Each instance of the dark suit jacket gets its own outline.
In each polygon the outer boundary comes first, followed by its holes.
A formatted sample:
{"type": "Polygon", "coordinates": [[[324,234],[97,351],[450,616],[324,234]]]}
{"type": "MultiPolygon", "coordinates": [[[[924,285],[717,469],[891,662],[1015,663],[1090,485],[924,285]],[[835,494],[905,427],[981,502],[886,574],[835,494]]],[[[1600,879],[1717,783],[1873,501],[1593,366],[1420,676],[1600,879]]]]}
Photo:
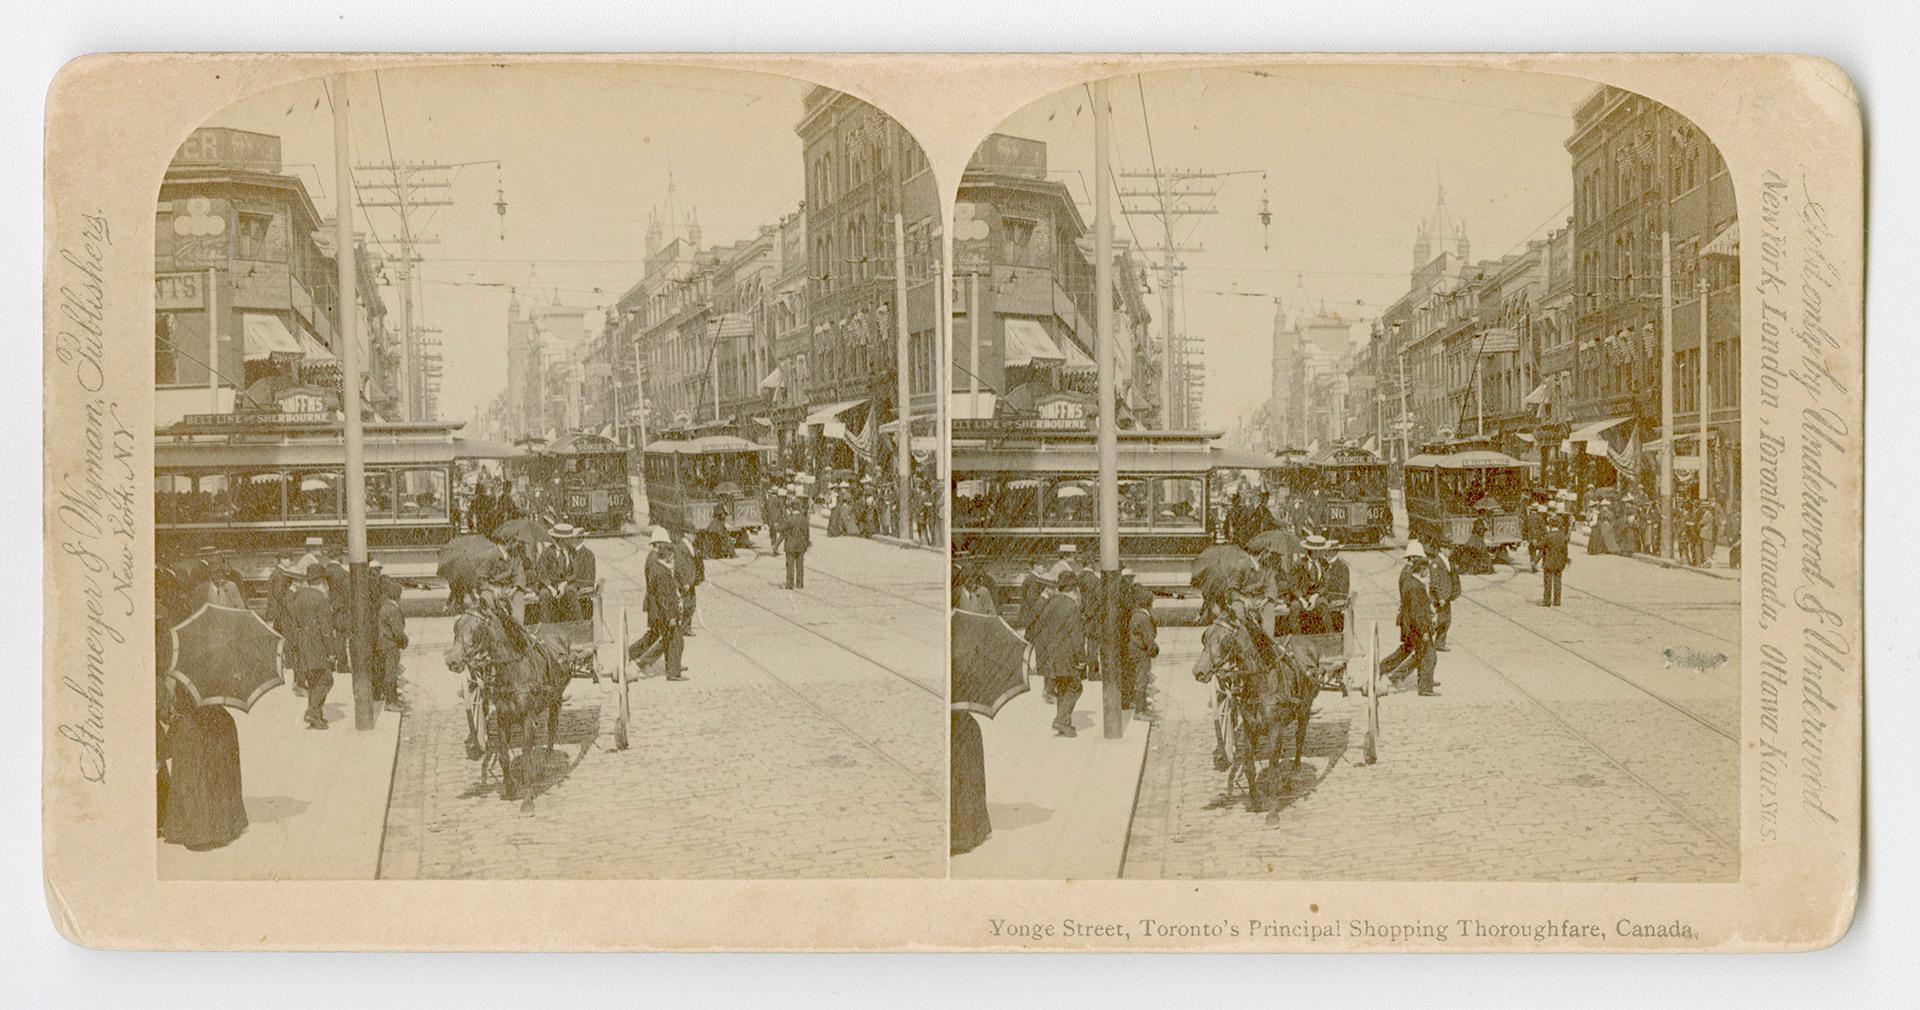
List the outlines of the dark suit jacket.
{"type": "Polygon", "coordinates": [[[303,585],[294,590],[287,607],[290,626],[286,631],[286,662],[293,670],[309,670],[329,668],[333,659],[333,603],[326,591],[313,585],[303,585]]]}
{"type": "Polygon", "coordinates": [[[396,653],[406,648],[409,642],[405,629],[405,621],[397,601],[389,598],[381,601],[377,614],[376,631],[374,651],[380,653],[396,653]]]}
{"type": "Polygon", "coordinates": [[[1569,565],[1569,540],[1567,532],[1563,529],[1556,528],[1548,532],[1543,539],[1542,567],[1549,571],[1562,571],[1569,565]]]}
{"type": "Polygon", "coordinates": [[[682,588],[669,552],[656,551],[649,556],[645,566],[646,588],[646,607],[649,623],[669,623],[678,620],[681,608],[682,588]]]}
{"type": "Polygon", "coordinates": [[[704,565],[702,559],[683,541],[672,544],[673,567],[679,583],[683,590],[690,590],[704,581],[704,565]]]}
{"type": "Polygon", "coordinates": [[[583,546],[576,546],[572,551],[571,565],[568,579],[579,592],[590,592],[597,580],[597,559],[589,549],[583,546]]]}
{"type": "Polygon", "coordinates": [[[1449,603],[1461,595],[1461,587],[1459,577],[1451,564],[1437,559],[1430,566],[1430,579],[1433,595],[1438,601],[1449,603]]]}
{"type": "Polygon", "coordinates": [[[1079,659],[1084,654],[1085,628],[1082,621],[1079,601],[1064,592],[1048,597],[1027,636],[1034,647],[1036,669],[1044,676],[1052,678],[1077,678],[1080,674],[1079,659]]]}
{"type": "Polygon", "coordinates": [[[797,508],[790,511],[786,517],[786,524],[783,530],[783,547],[790,554],[805,554],[810,547],[811,528],[807,510],[797,508]]]}
{"type": "Polygon", "coordinates": [[[1350,594],[1351,578],[1350,568],[1344,559],[1336,557],[1328,563],[1322,581],[1322,592],[1329,596],[1345,596],[1350,594]]]}
{"type": "Polygon", "coordinates": [[[1403,569],[1398,585],[1400,597],[1397,624],[1404,629],[1410,628],[1425,634],[1431,634],[1436,626],[1436,619],[1428,586],[1410,571],[1403,569]]]}

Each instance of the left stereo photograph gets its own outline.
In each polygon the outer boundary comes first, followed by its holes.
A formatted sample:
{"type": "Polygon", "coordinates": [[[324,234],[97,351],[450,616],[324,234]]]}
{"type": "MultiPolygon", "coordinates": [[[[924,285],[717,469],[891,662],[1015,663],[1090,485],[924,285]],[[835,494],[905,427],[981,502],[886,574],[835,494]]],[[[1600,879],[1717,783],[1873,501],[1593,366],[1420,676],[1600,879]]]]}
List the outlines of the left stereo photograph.
{"type": "Polygon", "coordinates": [[[191,131],[156,184],[154,274],[155,861],[160,879],[938,878],[947,874],[947,582],[936,417],[942,316],[941,190],[915,138],[872,104],[802,80],[721,69],[547,62],[366,70],[306,80],[245,96],[191,131]]]}

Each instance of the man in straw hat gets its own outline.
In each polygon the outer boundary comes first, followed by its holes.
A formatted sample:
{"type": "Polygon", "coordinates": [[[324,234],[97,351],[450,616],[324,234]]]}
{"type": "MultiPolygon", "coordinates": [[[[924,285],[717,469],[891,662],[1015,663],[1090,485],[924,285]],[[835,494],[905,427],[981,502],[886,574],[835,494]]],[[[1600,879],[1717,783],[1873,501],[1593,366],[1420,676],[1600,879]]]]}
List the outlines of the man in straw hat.
{"type": "Polygon", "coordinates": [[[1399,649],[1382,662],[1380,670],[1397,685],[1403,681],[1407,673],[1418,670],[1418,691],[1423,697],[1435,694],[1433,678],[1435,661],[1432,638],[1436,626],[1431,592],[1427,579],[1428,556],[1420,541],[1412,540],[1408,543],[1404,566],[1399,579],[1399,608],[1396,619],[1401,639],[1399,649]]]}
{"type": "Polygon", "coordinates": [[[665,528],[657,526],[651,530],[650,542],[651,549],[645,565],[647,627],[643,636],[627,647],[627,659],[646,665],[655,649],[664,654],[667,681],[681,681],[686,679],[681,663],[683,644],[683,612],[685,598],[675,566],[673,540],[665,528]]]}

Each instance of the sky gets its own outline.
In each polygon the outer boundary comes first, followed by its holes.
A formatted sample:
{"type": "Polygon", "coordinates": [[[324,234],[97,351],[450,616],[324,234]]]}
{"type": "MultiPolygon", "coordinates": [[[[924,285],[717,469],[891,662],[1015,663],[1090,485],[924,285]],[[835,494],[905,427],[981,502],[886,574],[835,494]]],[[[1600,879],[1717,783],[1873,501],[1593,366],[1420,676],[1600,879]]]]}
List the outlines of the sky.
{"type": "MultiPolygon", "coordinates": [[[[438,242],[417,246],[422,263],[416,303],[420,325],[443,329],[442,417],[471,418],[504,384],[508,293],[595,309],[610,305],[640,277],[649,210],[667,212],[670,175],[679,219],[695,210],[706,247],[745,237],[798,207],[805,187],[797,125],[809,84],[775,76],[716,70],[597,66],[477,66],[389,70],[352,75],[345,86],[352,112],[350,155],[353,162],[487,162],[458,170],[447,207],[415,209],[415,234],[438,242]],[[509,205],[504,219],[494,210],[497,192],[509,205]]],[[[320,78],[262,93],[221,111],[207,123],[281,136],[284,171],[301,176],[322,215],[332,214],[336,194],[331,106],[320,78]]],[[[373,248],[397,254],[398,216],[393,210],[361,208],[355,229],[380,236],[373,248]]],[[[398,295],[387,289],[384,298],[397,327],[398,295]]],[[[355,172],[362,184],[384,176],[355,172]]]]}
{"type": "MultiPolygon", "coordinates": [[[[1498,258],[1563,225],[1571,210],[1571,167],[1566,148],[1574,110],[1595,85],[1560,76],[1498,71],[1351,65],[1244,70],[1184,71],[1122,77],[1110,81],[1114,171],[1237,172],[1216,181],[1217,198],[1187,201],[1218,213],[1175,221],[1175,244],[1204,246],[1203,252],[1185,254],[1184,301],[1175,309],[1183,331],[1204,340],[1206,376],[1202,424],[1227,431],[1268,398],[1275,297],[1291,312],[1296,299],[1354,320],[1354,339],[1363,340],[1369,323],[1408,290],[1416,225],[1432,216],[1443,184],[1449,220],[1466,224],[1473,260],[1498,258]],[[1266,229],[1257,218],[1264,196],[1274,217],[1266,229]]],[[[1090,88],[1062,92],[1022,109],[1002,124],[1002,132],[1047,142],[1050,173],[1068,186],[1092,224],[1093,137],[1090,88]]],[[[1164,244],[1158,218],[1117,218],[1115,237],[1149,247],[1164,244]]],[[[1160,334],[1160,294],[1157,274],[1148,304],[1160,334]]],[[[1117,189],[1150,188],[1151,181],[1121,177],[1117,189]]]]}

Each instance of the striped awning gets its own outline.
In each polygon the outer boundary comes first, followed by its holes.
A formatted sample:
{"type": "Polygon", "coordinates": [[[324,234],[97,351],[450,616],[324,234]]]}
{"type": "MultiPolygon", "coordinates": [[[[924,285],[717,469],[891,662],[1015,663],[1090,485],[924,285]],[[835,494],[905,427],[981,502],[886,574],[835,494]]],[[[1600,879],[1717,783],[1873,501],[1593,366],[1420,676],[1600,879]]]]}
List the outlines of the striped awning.
{"type": "Polygon", "coordinates": [[[1739,253],[1739,225],[1737,219],[1725,228],[1701,250],[1701,255],[1708,256],[1737,257],[1739,253]]]}
{"type": "Polygon", "coordinates": [[[1041,324],[1033,320],[1008,318],[1004,320],[1005,350],[1004,361],[1005,367],[1023,367],[1039,362],[1062,362],[1066,360],[1066,356],[1041,324]]]}

